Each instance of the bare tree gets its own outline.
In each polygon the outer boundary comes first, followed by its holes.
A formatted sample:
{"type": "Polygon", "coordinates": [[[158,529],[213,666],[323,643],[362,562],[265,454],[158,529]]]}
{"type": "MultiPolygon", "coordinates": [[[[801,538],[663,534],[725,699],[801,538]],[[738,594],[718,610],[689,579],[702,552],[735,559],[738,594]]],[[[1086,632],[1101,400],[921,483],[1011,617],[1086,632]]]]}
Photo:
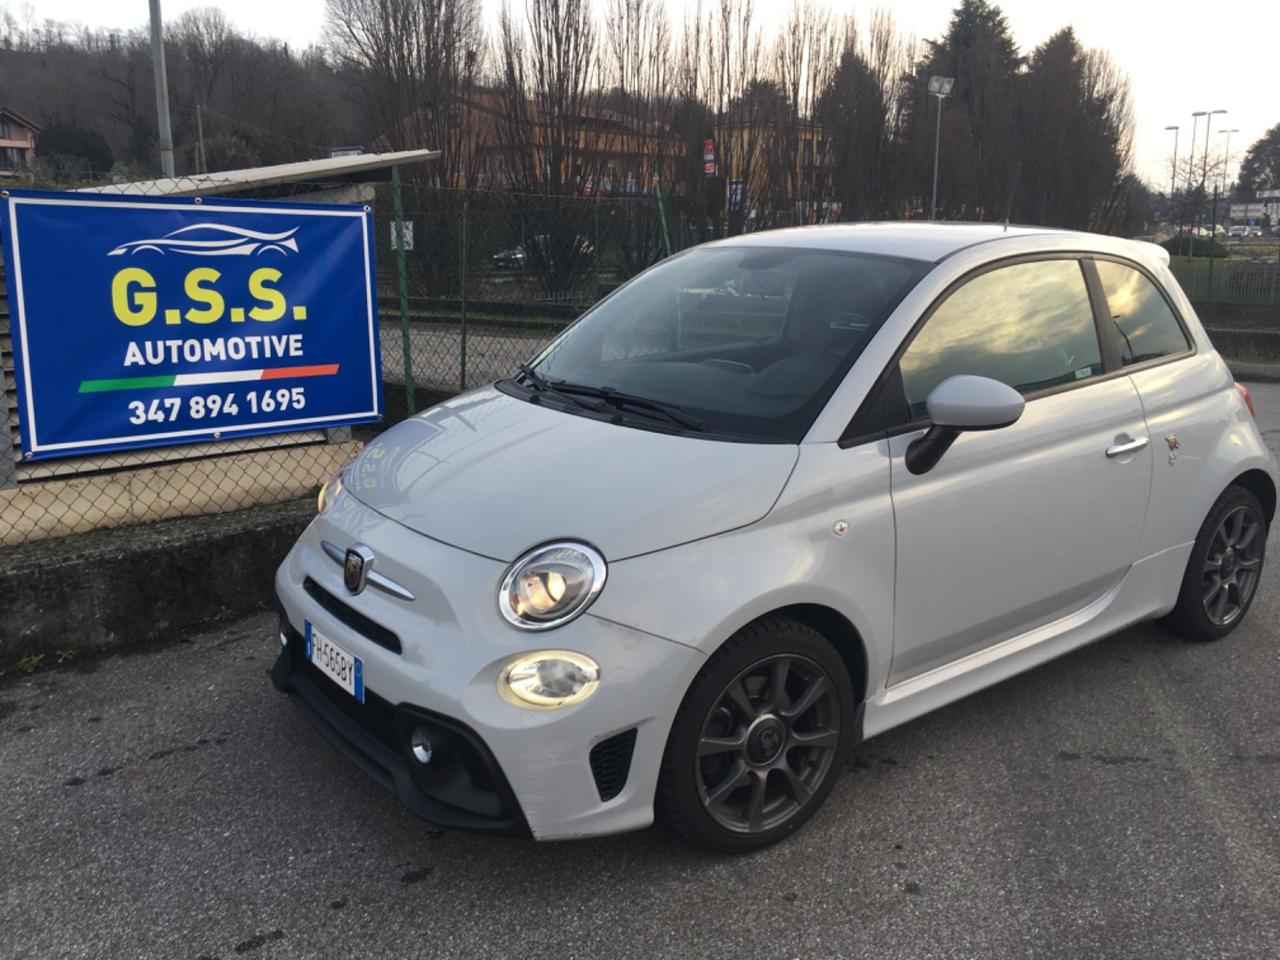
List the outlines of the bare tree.
{"type": "Polygon", "coordinates": [[[427,147],[443,151],[442,161],[424,168],[419,175],[433,183],[455,185],[466,178],[467,138],[473,127],[462,120],[481,65],[484,42],[479,0],[327,0],[327,37],[330,49],[344,62],[354,66],[363,82],[368,113],[368,133],[371,141],[381,141],[396,149],[427,147]]]}
{"type": "MultiPolygon", "coordinates": [[[[671,31],[661,0],[609,0],[603,33],[602,68],[605,86],[603,104],[606,122],[616,123],[616,135],[611,138],[609,187],[615,193],[635,199],[672,187],[686,143],[671,127],[671,114],[674,98],[670,87],[674,73],[671,31]]],[[[620,254],[625,274],[631,275],[650,265],[666,249],[664,227],[659,209],[652,202],[615,205],[606,210],[604,236],[620,254]]],[[[600,234],[598,213],[594,233],[600,234]]]]}
{"type": "Polygon", "coordinates": [[[773,66],[776,81],[785,99],[785,117],[765,131],[766,169],[772,173],[773,195],[785,203],[781,220],[808,223],[823,221],[831,210],[831,180],[827,157],[827,135],[817,115],[818,98],[829,88],[836,71],[844,41],[843,34],[852,28],[848,21],[838,22],[827,7],[818,7],[813,0],[793,0],[788,19],[774,47],[773,66]]]}
{"type": "Polygon", "coordinates": [[[596,212],[588,205],[572,200],[586,191],[593,192],[609,169],[605,166],[616,132],[602,122],[601,76],[598,41],[590,0],[526,0],[524,23],[518,23],[509,5],[503,6],[499,21],[498,46],[502,107],[497,132],[509,184],[517,192],[549,198],[522,219],[518,229],[525,238],[526,264],[549,297],[567,297],[584,278],[596,254],[590,220],[596,212]]]}
{"type": "Polygon", "coordinates": [[[206,106],[212,101],[215,87],[230,57],[238,36],[224,13],[216,7],[203,7],[185,11],[170,27],[168,41],[176,46],[190,75],[186,97],[206,106]]]}
{"type": "Polygon", "coordinates": [[[764,45],[754,19],[753,0],[719,0],[696,30],[704,42],[700,54],[705,62],[699,74],[699,94],[712,112],[714,138],[720,178],[729,183],[716,186],[722,191],[716,208],[716,232],[726,229],[731,234],[742,232],[760,198],[751,192],[765,183],[756,173],[760,164],[763,126],[771,112],[776,118],[777,88],[770,89],[764,70],[764,45]]]}
{"type": "Polygon", "coordinates": [[[526,0],[524,26],[518,24],[508,4],[500,12],[498,48],[505,111],[498,130],[513,186],[525,192],[558,196],[576,195],[585,184],[594,182],[603,171],[599,167],[610,132],[592,128],[602,106],[597,34],[590,0],[526,0]]]}

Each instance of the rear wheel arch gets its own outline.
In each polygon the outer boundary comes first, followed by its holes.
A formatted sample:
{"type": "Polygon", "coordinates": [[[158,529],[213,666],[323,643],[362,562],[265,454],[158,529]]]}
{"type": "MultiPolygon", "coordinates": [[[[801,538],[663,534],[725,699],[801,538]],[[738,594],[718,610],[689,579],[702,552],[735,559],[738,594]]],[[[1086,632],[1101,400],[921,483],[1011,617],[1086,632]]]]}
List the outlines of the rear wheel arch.
{"type": "Polygon", "coordinates": [[[1274,522],[1277,506],[1277,491],[1274,483],[1270,476],[1263,470],[1255,468],[1247,471],[1236,477],[1229,485],[1240,486],[1254,494],[1262,505],[1268,524],[1274,522]]]}

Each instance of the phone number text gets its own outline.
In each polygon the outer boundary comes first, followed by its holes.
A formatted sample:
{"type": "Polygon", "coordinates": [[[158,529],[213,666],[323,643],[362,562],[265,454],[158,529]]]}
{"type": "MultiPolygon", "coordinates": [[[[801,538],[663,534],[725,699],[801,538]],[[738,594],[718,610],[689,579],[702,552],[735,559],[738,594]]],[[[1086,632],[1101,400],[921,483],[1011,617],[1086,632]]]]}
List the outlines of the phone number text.
{"type": "Polygon", "coordinates": [[[304,388],[295,387],[251,391],[241,394],[234,392],[219,394],[156,398],[148,402],[134,400],[128,404],[129,422],[135,426],[150,422],[163,423],[177,421],[184,411],[190,419],[196,420],[238,416],[244,408],[250,415],[303,410],[306,404],[304,388]]]}

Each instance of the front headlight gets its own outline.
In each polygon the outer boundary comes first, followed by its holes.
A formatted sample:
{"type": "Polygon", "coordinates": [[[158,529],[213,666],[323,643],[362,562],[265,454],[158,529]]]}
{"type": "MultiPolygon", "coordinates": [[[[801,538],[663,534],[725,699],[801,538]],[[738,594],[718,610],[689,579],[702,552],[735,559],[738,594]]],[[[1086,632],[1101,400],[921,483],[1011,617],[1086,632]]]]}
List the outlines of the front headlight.
{"type": "Polygon", "coordinates": [[[499,682],[500,692],[519,706],[552,708],[568,706],[586,700],[598,688],[600,673],[599,664],[584,654],[560,650],[547,650],[522,655],[508,664],[502,672],[499,682]]]}
{"type": "Polygon", "coordinates": [[[346,469],[345,464],[321,488],[317,498],[317,513],[323,513],[332,505],[343,488],[343,476],[346,469]]]}
{"type": "Polygon", "coordinates": [[[536,548],[515,561],[507,573],[500,588],[499,607],[504,617],[514,626],[527,630],[546,630],[566,623],[583,612],[603,588],[606,576],[605,560],[595,549],[585,544],[570,542],[559,542],[536,548]]]}

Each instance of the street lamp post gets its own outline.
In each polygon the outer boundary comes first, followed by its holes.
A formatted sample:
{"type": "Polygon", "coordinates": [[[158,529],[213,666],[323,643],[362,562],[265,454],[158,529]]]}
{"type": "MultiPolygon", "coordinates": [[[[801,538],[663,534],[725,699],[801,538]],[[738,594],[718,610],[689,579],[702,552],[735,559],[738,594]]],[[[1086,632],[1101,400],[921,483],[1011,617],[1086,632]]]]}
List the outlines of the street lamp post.
{"type": "MultiPolygon", "coordinates": [[[[1212,116],[1218,114],[1225,114],[1229,112],[1223,108],[1206,112],[1206,137],[1202,167],[1202,183],[1205,200],[1208,200],[1208,179],[1207,162],[1211,129],[1212,116]]],[[[1216,229],[1216,194],[1211,209],[1210,235],[1209,240],[1215,240],[1214,233],[1216,229]]],[[[1199,204],[1197,210],[1197,220],[1199,217],[1199,204]]]]}
{"type": "Polygon", "coordinates": [[[1170,213],[1170,222],[1172,222],[1173,214],[1174,197],[1176,190],[1176,179],[1177,173],[1176,169],[1178,150],[1178,144],[1180,125],[1170,125],[1163,128],[1167,131],[1172,130],[1175,134],[1172,165],[1171,186],[1169,197],[1170,213]]]}
{"type": "Polygon", "coordinates": [[[1194,166],[1194,155],[1196,147],[1196,134],[1199,118],[1207,115],[1207,111],[1197,111],[1192,113],[1193,119],[1193,127],[1192,138],[1189,153],[1190,161],[1189,161],[1187,185],[1188,193],[1193,188],[1194,166]]]}
{"type": "Polygon", "coordinates": [[[1205,183],[1207,191],[1207,160],[1209,149],[1209,143],[1212,115],[1225,114],[1229,111],[1222,109],[1218,109],[1206,112],[1206,140],[1203,154],[1202,175],[1202,181],[1205,183]]]}
{"type": "Polygon", "coordinates": [[[1238,128],[1231,128],[1223,132],[1225,139],[1223,167],[1221,176],[1222,192],[1225,197],[1226,177],[1228,173],[1230,153],[1229,152],[1230,138],[1232,134],[1240,132],[1238,128]]]}
{"type": "Polygon", "coordinates": [[[934,75],[930,77],[928,84],[928,93],[937,98],[937,113],[935,139],[935,148],[931,212],[931,220],[937,220],[937,196],[939,165],[941,115],[943,100],[950,95],[954,82],[954,78],[934,75]]]}
{"type": "MultiPolygon", "coordinates": [[[[1187,190],[1183,201],[1189,201],[1193,184],[1194,155],[1196,144],[1196,133],[1198,125],[1198,119],[1207,113],[1204,111],[1197,111],[1192,113],[1193,119],[1193,126],[1191,143],[1189,151],[1189,157],[1187,185],[1187,190]]],[[[1186,218],[1184,215],[1180,220],[1180,233],[1184,232],[1186,218]]]]}

